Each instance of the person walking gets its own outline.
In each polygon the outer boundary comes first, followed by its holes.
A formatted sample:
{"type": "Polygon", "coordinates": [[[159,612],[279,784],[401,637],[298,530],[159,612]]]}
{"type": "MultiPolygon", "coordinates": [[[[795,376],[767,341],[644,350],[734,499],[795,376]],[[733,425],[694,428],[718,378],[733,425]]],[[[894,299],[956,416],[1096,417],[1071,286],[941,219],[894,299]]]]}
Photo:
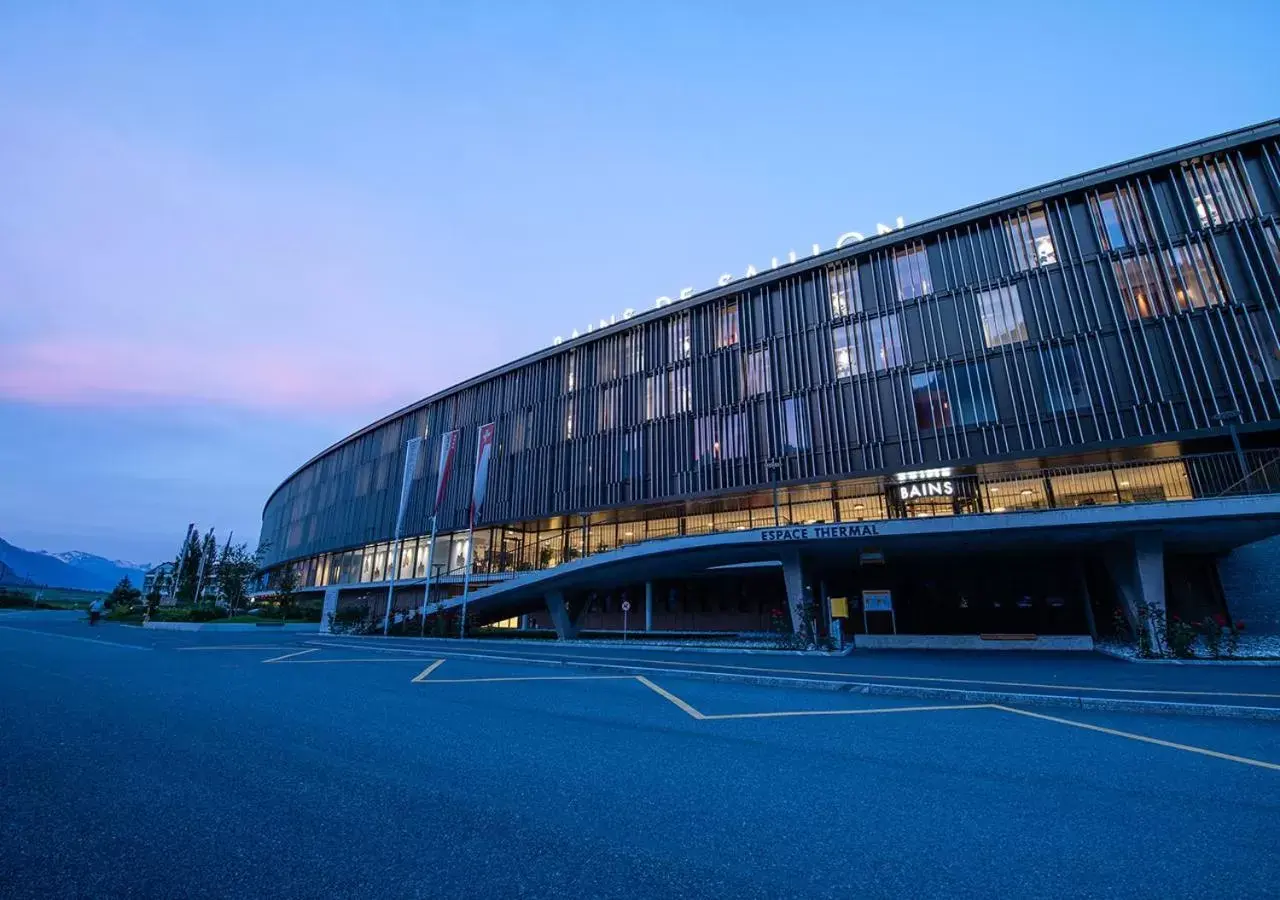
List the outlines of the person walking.
{"type": "Polygon", "coordinates": [[[104,601],[100,598],[93,600],[89,607],[89,624],[95,627],[101,616],[105,606],[104,601]]]}

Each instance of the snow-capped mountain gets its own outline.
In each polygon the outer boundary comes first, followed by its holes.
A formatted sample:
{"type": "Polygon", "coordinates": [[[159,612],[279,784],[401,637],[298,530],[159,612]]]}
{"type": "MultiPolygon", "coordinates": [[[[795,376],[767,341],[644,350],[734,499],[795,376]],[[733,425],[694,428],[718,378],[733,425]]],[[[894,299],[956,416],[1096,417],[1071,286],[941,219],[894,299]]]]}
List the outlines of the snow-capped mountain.
{"type": "Polygon", "coordinates": [[[80,551],[53,553],[27,550],[0,540],[0,561],[8,566],[17,577],[38,585],[89,590],[111,590],[122,577],[128,577],[135,587],[141,588],[147,566],[112,560],[80,551]]]}

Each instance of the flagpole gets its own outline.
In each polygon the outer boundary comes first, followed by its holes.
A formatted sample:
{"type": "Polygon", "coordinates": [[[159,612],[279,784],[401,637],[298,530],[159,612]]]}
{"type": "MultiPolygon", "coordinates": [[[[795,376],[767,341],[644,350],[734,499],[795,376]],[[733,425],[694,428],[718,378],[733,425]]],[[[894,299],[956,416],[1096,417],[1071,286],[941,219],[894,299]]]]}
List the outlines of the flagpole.
{"type": "Polygon", "coordinates": [[[434,549],[437,533],[437,516],[433,515],[428,549],[427,574],[421,611],[420,636],[425,636],[425,620],[428,602],[433,579],[433,571],[434,549]]]}
{"type": "Polygon", "coordinates": [[[468,597],[474,546],[474,516],[469,527],[468,536],[467,552],[464,573],[464,589],[462,597],[462,608],[460,632],[460,638],[465,638],[468,597]]]}
{"type": "Polygon", "coordinates": [[[384,636],[388,634],[390,617],[394,601],[394,591],[397,579],[403,543],[404,520],[412,484],[412,480],[421,446],[422,438],[416,437],[407,441],[405,447],[400,499],[394,530],[391,570],[388,577],[388,585],[387,600],[382,631],[384,636]]]}
{"type": "Polygon", "coordinates": [[[382,631],[384,636],[388,635],[389,627],[389,619],[394,598],[394,589],[398,572],[402,541],[398,528],[394,538],[393,560],[388,585],[387,601],[382,631]]]}

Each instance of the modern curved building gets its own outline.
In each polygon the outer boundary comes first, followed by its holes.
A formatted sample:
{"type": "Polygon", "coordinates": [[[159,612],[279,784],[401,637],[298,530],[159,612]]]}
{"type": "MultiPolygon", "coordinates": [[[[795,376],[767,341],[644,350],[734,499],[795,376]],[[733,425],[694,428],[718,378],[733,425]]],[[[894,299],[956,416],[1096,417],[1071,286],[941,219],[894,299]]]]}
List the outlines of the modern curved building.
{"type": "Polygon", "coordinates": [[[265,504],[262,531],[272,569],[294,565],[306,590],[325,591],[330,603],[359,599],[380,612],[395,574],[395,611],[417,610],[429,579],[432,600],[456,606],[471,549],[470,609],[482,621],[523,619],[525,627],[619,628],[625,599],[632,628],[761,631],[793,619],[843,620],[846,632],[1091,634],[1118,608],[1133,618],[1141,601],[1267,619],[1275,610],[1255,608],[1233,549],[1280,532],[1273,462],[1280,451],[1280,124],[1277,120],[1132,160],[875,235],[843,234],[835,248],[721,279],[718,287],[624,315],[394,412],[320,453],[283,482],[265,504]],[[468,529],[480,428],[493,422],[484,491],[470,547],[468,529]],[[441,443],[454,431],[459,443],[448,467],[439,464],[441,443]],[[434,512],[439,536],[427,560],[434,512]]]}

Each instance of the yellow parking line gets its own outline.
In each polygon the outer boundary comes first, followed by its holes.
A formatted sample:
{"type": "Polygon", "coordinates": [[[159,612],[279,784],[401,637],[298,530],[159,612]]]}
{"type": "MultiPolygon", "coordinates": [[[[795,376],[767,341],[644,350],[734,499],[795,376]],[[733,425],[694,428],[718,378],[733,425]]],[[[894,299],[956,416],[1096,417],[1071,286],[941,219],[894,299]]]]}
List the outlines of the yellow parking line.
{"type": "Polygon", "coordinates": [[[654,683],[644,676],[636,675],[635,679],[672,703],[696,720],[704,720],[708,717],[680,698],[654,683]]]}
{"type": "Polygon", "coordinates": [[[319,652],[319,648],[310,648],[286,654],[262,661],[265,663],[273,663],[278,662],[307,654],[319,652]]]}
{"type": "MultiPolygon", "coordinates": [[[[376,649],[380,652],[419,654],[445,653],[451,656],[467,656],[472,658],[529,662],[554,662],[570,665],[596,665],[601,667],[630,668],[619,663],[643,663],[652,666],[768,673],[798,677],[815,676],[841,681],[869,680],[887,682],[901,681],[965,685],[993,685],[1003,687],[1037,688],[1059,692],[1069,691],[1113,694],[1166,695],[1204,697],[1239,697],[1280,699],[1280,693],[1136,688],[1120,688],[1084,685],[994,680],[989,679],[899,675],[722,664],[690,659],[676,661],[638,657],[621,657],[568,653],[553,656],[539,655],[535,650],[523,658],[510,651],[485,648],[464,651],[440,650],[418,650],[406,648],[385,647],[376,649]]],[[[357,644],[327,644],[355,649],[357,644]]]]}
{"type": "Polygon", "coordinates": [[[1102,733],[1141,742],[1276,771],[1280,771],[1280,764],[1273,763],[1224,753],[1208,749],[1159,739],[1109,728],[1001,705],[993,704],[992,708],[1015,714],[1102,733]]]}
{"type": "Polygon", "coordinates": [[[701,717],[706,720],[750,719],[793,717],[862,715],[907,712],[927,712],[931,711],[987,709],[996,708],[989,704],[964,704],[960,705],[941,705],[860,709],[820,710],[742,713],[732,714],[708,714],[701,717]]]}
{"type": "Polygon", "coordinates": [[[349,658],[327,659],[303,659],[291,660],[286,664],[329,664],[352,663],[395,663],[418,662],[422,660],[401,658],[391,659],[383,657],[377,658],[349,658]]]}
{"type": "Polygon", "coordinates": [[[420,683],[426,680],[429,675],[436,669],[446,661],[443,659],[438,659],[430,664],[411,680],[412,683],[420,683]]]}
{"type": "Polygon", "coordinates": [[[281,650],[292,649],[292,645],[278,645],[255,644],[251,645],[200,646],[190,646],[173,648],[176,650],[183,651],[214,651],[237,650],[281,650]]]}
{"type": "MultiPolygon", "coordinates": [[[[441,684],[486,683],[493,682],[524,682],[600,680],[632,680],[634,676],[624,675],[610,676],[527,676],[431,679],[430,684],[441,684]]],[[[420,676],[412,680],[420,683],[426,679],[420,676]]],[[[423,674],[430,672],[430,666],[423,674]]]]}

